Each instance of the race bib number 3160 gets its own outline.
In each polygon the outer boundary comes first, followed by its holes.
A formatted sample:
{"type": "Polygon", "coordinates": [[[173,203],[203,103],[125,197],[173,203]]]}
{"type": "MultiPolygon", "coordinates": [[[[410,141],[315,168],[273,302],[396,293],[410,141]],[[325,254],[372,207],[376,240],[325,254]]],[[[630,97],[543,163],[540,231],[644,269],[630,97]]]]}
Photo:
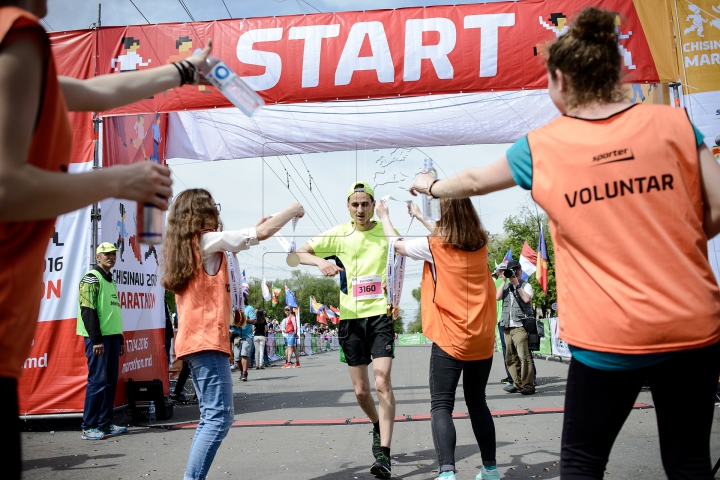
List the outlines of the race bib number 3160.
{"type": "Polygon", "coordinates": [[[356,277],[352,279],[352,286],[353,296],[355,300],[359,301],[379,299],[385,297],[382,288],[382,278],[378,275],[370,275],[368,276],[356,277]]]}

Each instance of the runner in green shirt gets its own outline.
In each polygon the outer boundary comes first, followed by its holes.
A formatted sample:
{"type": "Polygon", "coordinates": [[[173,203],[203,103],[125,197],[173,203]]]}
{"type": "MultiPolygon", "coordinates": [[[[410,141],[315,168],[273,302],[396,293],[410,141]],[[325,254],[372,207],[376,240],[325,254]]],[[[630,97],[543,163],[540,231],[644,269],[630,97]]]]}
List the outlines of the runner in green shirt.
{"type": "Polygon", "coordinates": [[[395,412],[395,401],[390,377],[394,350],[394,337],[393,320],[388,314],[388,303],[385,292],[388,245],[381,222],[372,220],[375,206],[374,192],[366,182],[354,182],[346,193],[347,205],[352,221],[335,227],[314,238],[298,251],[301,263],[305,265],[315,265],[325,276],[332,277],[340,273],[340,321],[338,335],[342,354],[347,362],[358,403],[374,425],[372,450],[375,460],[370,470],[378,479],[391,477],[390,450],[395,412]],[[379,401],[379,414],[370,390],[368,366],[372,362],[375,381],[375,388],[379,401]]]}

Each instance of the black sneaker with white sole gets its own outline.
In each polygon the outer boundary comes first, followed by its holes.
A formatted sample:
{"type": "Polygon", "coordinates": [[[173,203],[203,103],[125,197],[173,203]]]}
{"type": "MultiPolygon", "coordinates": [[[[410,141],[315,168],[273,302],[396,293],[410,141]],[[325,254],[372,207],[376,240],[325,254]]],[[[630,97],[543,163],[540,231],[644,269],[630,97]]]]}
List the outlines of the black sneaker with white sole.
{"type": "Polygon", "coordinates": [[[371,467],[370,472],[377,478],[391,478],[391,468],[390,459],[383,452],[378,452],[375,456],[376,460],[371,467]]]}

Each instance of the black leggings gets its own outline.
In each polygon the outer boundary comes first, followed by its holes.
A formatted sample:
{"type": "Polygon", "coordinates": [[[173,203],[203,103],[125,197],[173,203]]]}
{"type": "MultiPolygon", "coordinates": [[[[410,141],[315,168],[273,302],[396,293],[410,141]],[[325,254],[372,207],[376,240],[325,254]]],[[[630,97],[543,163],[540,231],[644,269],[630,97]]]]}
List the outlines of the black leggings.
{"type": "Polygon", "coordinates": [[[0,450],[0,465],[2,465],[2,476],[4,479],[13,480],[21,478],[21,435],[20,437],[21,423],[19,417],[19,412],[17,396],[17,380],[9,378],[0,378],[0,392],[4,392],[0,396],[0,423],[3,427],[3,433],[4,445],[0,450]]]}
{"type": "Polygon", "coordinates": [[[647,368],[627,371],[604,371],[589,367],[573,359],[570,365],[567,383],[561,454],[561,476],[563,480],[602,479],[613,443],[628,416],[645,380],[650,382],[658,426],[662,463],[669,479],[706,480],[712,479],[709,444],[720,365],[720,343],[708,347],[680,352],[665,361],[647,368]]]}
{"type": "Polygon", "coordinates": [[[473,430],[485,465],[495,465],[496,445],[494,423],[486,402],[485,391],[492,364],[492,357],[483,360],[463,362],[452,357],[434,343],[431,350],[430,367],[431,425],[439,471],[455,471],[455,460],[456,432],[452,418],[455,402],[455,396],[461,373],[463,373],[463,391],[473,430]]]}

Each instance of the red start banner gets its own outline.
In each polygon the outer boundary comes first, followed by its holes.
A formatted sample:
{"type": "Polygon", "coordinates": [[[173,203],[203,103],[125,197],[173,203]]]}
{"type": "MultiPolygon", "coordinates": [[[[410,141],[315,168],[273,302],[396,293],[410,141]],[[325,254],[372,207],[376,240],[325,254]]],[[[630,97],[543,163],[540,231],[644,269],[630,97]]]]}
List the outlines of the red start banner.
{"type": "MultiPolygon", "coordinates": [[[[270,104],[506,90],[538,89],[547,87],[546,73],[542,57],[544,45],[568,31],[568,24],[585,4],[568,0],[551,2],[531,1],[278,17],[225,20],[212,22],[100,28],[96,33],[97,43],[89,41],[87,31],[52,36],[56,47],[64,51],[63,66],[77,65],[77,69],[60,69],[67,74],[83,78],[88,74],[87,63],[97,47],[97,74],[118,74],[167,64],[186,58],[212,38],[214,55],[220,58],[270,104]]],[[[617,12],[617,25],[626,83],[658,83],[659,77],[644,30],[633,2],[618,0],[593,1],[596,6],[617,12]]],[[[105,113],[112,115],[226,107],[231,106],[215,88],[186,86],[156,95],[152,98],[105,113]]]]}

